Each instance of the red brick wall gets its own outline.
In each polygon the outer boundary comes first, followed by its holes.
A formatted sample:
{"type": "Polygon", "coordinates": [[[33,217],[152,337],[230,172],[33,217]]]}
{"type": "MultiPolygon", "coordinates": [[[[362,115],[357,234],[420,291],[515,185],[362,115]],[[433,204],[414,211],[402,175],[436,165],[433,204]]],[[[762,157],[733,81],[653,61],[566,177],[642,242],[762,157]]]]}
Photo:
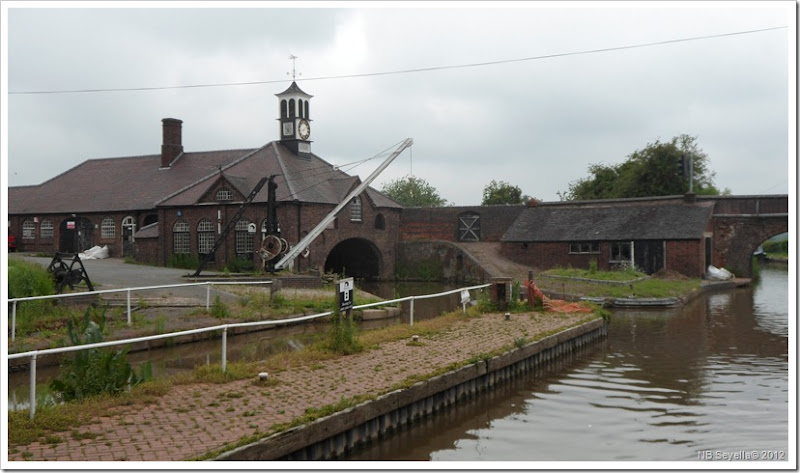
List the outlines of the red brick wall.
{"type": "Polygon", "coordinates": [[[525,207],[524,205],[515,205],[513,206],[478,206],[456,207],[420,208],[405,208],[402,215],[400,228],[402,241],[433,240],[458,241],[459,215],[466,213],[474,213],[480,215],[480,241],[498,241],[519,215],[525,207]]]}
{"type": "Polygon", "coordinates": [[[705,252],[703,240],[678,240],[674,241],[666,241],[666,246],[665,265],[667,270],[673,270],[690,277],[701,277],[705,271],[704,266],[705,252]]]}

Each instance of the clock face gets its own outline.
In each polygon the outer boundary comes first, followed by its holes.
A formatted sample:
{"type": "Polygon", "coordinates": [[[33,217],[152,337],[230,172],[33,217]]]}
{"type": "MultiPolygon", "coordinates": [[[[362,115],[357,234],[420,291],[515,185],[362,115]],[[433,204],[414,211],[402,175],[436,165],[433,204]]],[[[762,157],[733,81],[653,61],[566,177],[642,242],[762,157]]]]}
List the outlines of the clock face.
{"type": "Polygon", "coordinates": [[[299,122],[298,129],[299,135],[301,139],[306,140],[310,135],[310,126],[306,119],[304,119],[299,122]]]}
{"type": "Polygon", "coordinates": [[[291,136],[293,133],[293,123],[291,122],[284,122],[283,125],[283,135],[286,136],[291,136]]]}

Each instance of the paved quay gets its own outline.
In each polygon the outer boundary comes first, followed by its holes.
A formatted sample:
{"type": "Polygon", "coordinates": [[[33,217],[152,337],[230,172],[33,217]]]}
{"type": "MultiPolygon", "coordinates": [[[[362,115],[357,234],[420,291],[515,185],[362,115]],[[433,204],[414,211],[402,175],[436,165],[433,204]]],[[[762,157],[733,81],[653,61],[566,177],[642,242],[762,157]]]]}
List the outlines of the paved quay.
{"type": "Polygon", "coordinates": [[[504,347],[513,346],[516,339],[523,337],[530,340],[538,334],[567,328],[586,318],[588,314],[511,314],[509,321],[501,314],[494,313],[462,320],[445,331],[429,336],[420,336],[419,344],[409,344],[407,340],[389,342],[355,355],[345,356],[304,366],[298,364],[269,375],[275,382],[266,387],[248,379],[221,384],[201,383],[175,386],[153,404],[145,406],[122,406],[98,413],[90,423],[24,446],[9,446],[8,461],[171,461],[190,460],[223,449],[245,437],[255,435],[268,436],[276,424],[287,423],[304,415],[307,409],[324,407],[358,395],[379,395],[412,376],[426,376],[443,367],[504,347]]]}

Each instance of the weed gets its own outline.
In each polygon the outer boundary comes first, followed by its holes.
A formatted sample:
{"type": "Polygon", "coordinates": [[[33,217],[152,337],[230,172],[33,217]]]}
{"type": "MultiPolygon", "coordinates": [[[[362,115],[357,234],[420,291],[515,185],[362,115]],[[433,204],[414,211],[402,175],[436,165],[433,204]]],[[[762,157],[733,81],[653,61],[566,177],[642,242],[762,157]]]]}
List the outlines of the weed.
{"type": "Polygon", "coordinates": [[[527,343],[527,341],[525,337],[518,337],[514,339],[514,346],[518,348],[520,348],[524,347],[527,343]]]}

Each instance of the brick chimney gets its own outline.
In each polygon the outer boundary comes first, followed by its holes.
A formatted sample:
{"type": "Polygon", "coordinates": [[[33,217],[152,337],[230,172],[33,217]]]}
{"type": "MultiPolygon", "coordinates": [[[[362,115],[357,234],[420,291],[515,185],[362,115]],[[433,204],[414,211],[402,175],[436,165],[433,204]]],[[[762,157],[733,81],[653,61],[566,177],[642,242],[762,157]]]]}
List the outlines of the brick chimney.
{"type": "Polygon", "coordinates": [[[171,118],[164,118],[162,121],[163,136],[161,150],[161,168],[169,168],[171,162],[183,152],[182,139],[182,120],[171,118]]]}

